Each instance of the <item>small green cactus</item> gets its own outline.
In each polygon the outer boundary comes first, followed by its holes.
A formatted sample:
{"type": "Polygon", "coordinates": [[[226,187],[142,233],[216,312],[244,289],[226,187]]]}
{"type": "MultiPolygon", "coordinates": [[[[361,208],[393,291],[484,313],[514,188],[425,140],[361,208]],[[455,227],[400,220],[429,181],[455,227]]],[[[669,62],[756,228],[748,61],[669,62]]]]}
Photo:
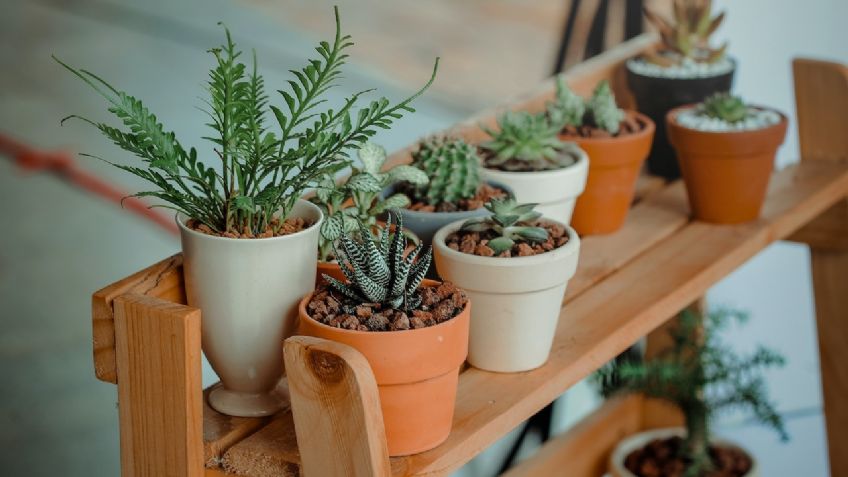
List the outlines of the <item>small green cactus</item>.
{"type": "Polygon", "coordinates": [[[476,195],[480,185],[479,170],[480,159],[475,148],[461,139],[445,137],[433,137],[421,142],[417,151],[412,154],[413,166],[423,171],[429,178],[429,182],[415,187],[414,192],[415,199],[434,206],[443,203],[456,203],[463,199],[469,199],[476,195]]]}
{"type": "Polygon", "coordinates": [[[705,115],[712,118],[720,119],[729,123],[736,123],[745,120],[749,115],[749,109],[742,98],[737,96],[733,96],[729,93],[721,92],[713,95],[706,99],[702,104],[700,108],[700,112],[705,115]]]}
{"type": "Polygon", "coordinates": [[[589,112],[596,127],[606,130],[613,135],[618,134],[620,128],[620,124],[625,115],[623,111],[617,107],[614,95],[608,81],[603,79],[596,87],[591,97],[587,102],[586,108],[589,112]]]}
{"type": "MultiPolygon", "coordinates": [[[[417,308],[421,302],[419,287],[430,265],[432,254],[432,248],[428,248],[424,255],[419,257],[424,245],[419,243],[415,249],[404,255],[407,244],[406,236],[403,232],[401,215],[389,212],[388,225],[382,230],[378,241],[363,239],[354,240],[350,234],[343,234],[338,241],[341,247],[337,247],[335,252],[348,283],[346,283],[324,274],[324,278],[332,288],[357,303],[378,303],[385,307],[401,310],[408,313],[417,308]],[[396,219],[395,233],[388,233],[393,224],[393,215],[396,219]]],[[[367,231],[361,230],[360,237],[369,237],[367,231]]]]}
{"type": "Polygon", "coordinates": [[[548,239],[548,231],[542,227],[529,225],[534,221],[540,218],[542,214],[533,210],[538,204],[531,203],[519,204],[512,198],[505,198],[501,199],[494,199],[484,206],[493,214],[486,217],[478,217],[472,218],[463,223],[460,231],[481,232],[493,231],[500,236],[490,240],[486,244],[498,255],[512,248],[516,241],[543,242],[548,239]]]}
{"type": "Polygon", "coordinates": [[[524,111],[508,111],[497,119],[499,130],[493,130],[483,126],[483,130],[493,138],[480,146],[492,154],[487,160],[485,165],[509,171],[537,171],[559,169],[573,165],[581,152],[576,144],[560,140],[558,136],[563,127],[562,123],[549,117],[547,113],[535,114],[524,111]]]}
{"type": "Polygon", "coordinates": [[[644,58],[649,62],[663,66],[681,65],[685,59],[701,63],[713,63],[724,57],[727,47],[726,43],[718,48],[712,48],[709,43],[710,37],[719,27],[725,16],[724,12],[714,16],[711,12],[712,8],[712,0],[673,0],[674,18],[671,22],[647,8],[643,8],[647,20],[655,26],[659,32],[662,42],[662,47],[658,53],[648,53],[644,58]]]}

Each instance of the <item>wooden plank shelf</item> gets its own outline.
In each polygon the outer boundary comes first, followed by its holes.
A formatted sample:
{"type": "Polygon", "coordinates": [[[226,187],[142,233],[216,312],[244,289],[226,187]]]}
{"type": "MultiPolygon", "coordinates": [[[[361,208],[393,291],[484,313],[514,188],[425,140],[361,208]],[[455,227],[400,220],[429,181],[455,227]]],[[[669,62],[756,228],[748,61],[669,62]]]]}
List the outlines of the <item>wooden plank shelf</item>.
{"type": "MultiPolygon", "coordinates": [[[[831,229],[845,230],[839,214],[848,197],[848,163],[841,160],[805,161],[774,173],[760,220],[741,225],[723,226],[691,221],[683,182],[668,183],[653,177],[640,178],[636,202],[622,230],[612,235],[583,237],[579,269],[569,284],[549,361],[536,371],[501,375],[467,367],[461,372],[452,431],[447,441],[435,449],[420,454],[389,459],[390,470],[377,475],[418,476],[448,475],[598,368],[703,295],[708,288],[775,241],[803,235],[804,226],[838,214],[827,221],[831,229]]],[[[203,461],[184,466],[187,471],[173,475],[204,475],[296,476],[303,472],[291,408],[267,419],[230,418],[211,410],[200,393],[181,389],[187,398],[186,409],[202,406],[202,421],[190,422],[177,444],[190,456],[192,444],[203,448],[203,461]],[[193,437],[202,430],[202,440],[193,437]]],[[[116,339],[114,321],[122,316],[119,304],[128,296],[133,303],[160,304],[170,321],[186,316],[196,317],[196,309],[186,306],[179,254],[94,293],[93,304],[95,371],[100,380],[118,383],[120,396],[135,396],[130,384],[118,378],[128,357],[121,347],[126,338],[116,339]]],[[[563,462],[562,455],[575,456],[575,475],[596,475],[604,455],[620,436],[647,427],[650,402],[638,397],[609,402],[588,420],[546,446],[532,463],[522,464],[507,475],[549,475],[550,463],[563,462]],[[585,443],[590,435],[595,451],[580,458],[575,442],[585,443]]],[[[622,62],[651,46],[657,40],[645,34],[573,69],[567,79],[577,91],[586,92],[601,78],[611,79],[619,97],[629,98],[620,75],[622,62]]],[[[481,139],[480,123],[490,123],[501,108],[495,108],[453,128],[453,132],[474,141],[481,139]]],[[[510,103],[509,108],[539,110],[554,92],[550,80],[530,96],[510,103]]],[[[146,449],[122,442],[122,467],[126,475],[155,475],[131,472],[133,457],[146,449]]],[[[199,365],[195,371],[187,370],[186,383],[199,381],[199,365]]],[[[184,343],[187,356],[199,351],[199,343],[184,343]]],[[[393,161],[408,160],[408,149],[394,154],[393,161]]],[[[144,432],[155,432],[157,423],[151,422],[144,432]]],[[[325,459],[337,457],[328,451],[325,459]]],[[[843,238],[827,243],[844,243],[843,238]]]]}

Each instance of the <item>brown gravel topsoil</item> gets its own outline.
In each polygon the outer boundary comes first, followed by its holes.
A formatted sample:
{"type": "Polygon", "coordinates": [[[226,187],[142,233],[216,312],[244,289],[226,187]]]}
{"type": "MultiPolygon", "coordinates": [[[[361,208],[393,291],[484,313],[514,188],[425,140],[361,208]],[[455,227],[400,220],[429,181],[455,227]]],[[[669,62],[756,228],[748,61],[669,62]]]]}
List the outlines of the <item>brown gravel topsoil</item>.
{"type": "Polygon", "coordinates": [[[620,137],[640,132],[646,127],[645,123],[639,120],[637,116],[631,113],[627,113],[621,123],[619,132],[614,136],[606,130],[588,125],[584,125],[579,127],[571,126],[567,126],[562,130],[561,135],[568,137],[581,138],[599,138],[620,137]]]}
{"type": "Polygon", "coordinates": [[[577,163],[578,157],[566,152],[562,154],[570,156],[571,162],[561,167],[557,167],[549,169],[537,169],[533,168],[533,163],[515,158],[511,159],[500,165],[491,165],[489,162],[493,155],[492,153],[484,149],[480,148],[479,153],[482,158],[483,166],[490,169],[508,172],[539,172],[564,169],[570,167],[577,163]]]}
{"type": "Polygon", "coordinates": [[[299,232],[311,226],[311,222],[299,217],[286,219],[281,226],[277,218],[273,219],[265,231],[259,234],[254,234],[247,228],[240,234],[229,232],[220,233],[201,223],[191,218],[186,224],[191,229],[205,234],[219,237],[245,239],[262,238],[267,238],[283,236],[299,232]],[[279,226],[277,233],[273,231],[279,226]]]}
{"type": "Polygon", "coordinates": [[[326,325],[344,329],[360,331],[395,331],[424,328],[442,323],[459,315],[465,307],[468,300],[464,292],[451,283],[445,282],[433,287],[421,287],[419,291],[422,296],[421,305],[410,314],[394,309],[382,309],[381,305],[376,303],[356,303],[327,286],[318,286],[307,306],[307,310],[311,318],[326,325]]]}
{"type": "MultiPolygon", "coordinates": [[[[650,442],[644,447],[629,454],[625,460],[625,467],[639,477],[682,477],[685,473],[687,463],[677,455],[684,440],[678,436],[665,439],[657,439],[650,442]]],[[[707,473],[704,477],[740,477],[746,474],[752,467],[752,462],[749,456],[738,449],[718,446],[711,446],[709,451],[714,467],[712,471],[707,473]]]]}
{"type": "MultiPolygon", "coordinates": [[[[498,257],[506,258],[516,256],[530,256],[545,253],[565,245],[569,239],[568,234],[564,227],[557,224],[539,221],[532,225],[543,227],[548,231],[548,240],[544,242],[518,242],[509,250],[502,252],[498,257]]],[[[447,236],[445,240],[447,247],[465,253],[489,257],[495,256],[494,251],[486,245],[490,239],[496,238],[497,234],[492,231],[480,232],[458,231],[447,236]]]]}
{"type": "MultiPolygon", "coordinates": [[[[425,202],[416,201],[407,208],[415,211],[444,213],[448,212],[471,211],[482,208],[484,204],[495,198],[501,198],[507,196],[506,191],[485,183],[480,185],[475,196],[468,199],[463,199],[456,203],[447,202],[443,202],[436,205],[431,205],[425,202]]],[[[414,195],[406,194],[412,197],[414,195]]]]}

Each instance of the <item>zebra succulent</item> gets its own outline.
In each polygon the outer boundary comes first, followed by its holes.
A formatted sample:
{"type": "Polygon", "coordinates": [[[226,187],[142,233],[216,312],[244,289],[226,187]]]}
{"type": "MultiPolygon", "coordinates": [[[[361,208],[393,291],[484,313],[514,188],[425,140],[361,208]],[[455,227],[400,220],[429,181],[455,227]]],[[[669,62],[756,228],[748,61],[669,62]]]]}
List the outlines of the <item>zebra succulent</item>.
{"type": "Polygon", "coordinates": [[[537,171],[559,169],[573,165],[580,153],[579,147],[573,143],[560,140],[558,136],[563,127],[563,123],[545,113],[535,114],[524,111],[507,111],[496,120],[499,127],[497,131],[483,126],[484,131],[493,138],[479,146],[491,154],[486,161],[487,166],[509,171],[537,171]]]}
{"type": "Polygon", "coordinates": [[[617,106],[614,94],[607,79],[599,82],[589,99],[585,100],[571,90],[564,81],[564,77],[560,75],[557,80],[556,93],[556,100],[547,104],[547,112],[553,123],[562,123],[564,127],[570,126],[579,127],[587,125],[605,130],[613,135],[618,134],[621,122],[626,114],[617,106]]]}
{"type": "Polygon", "coordinates": [[[463,223],[459,230],[473,232],[493,232],[499,236],[489,240],[487,244],[497,256],[512,248],[517,241],[538,242],[543,242],[548,239],[548,231],[542,227],[529,225],[534,221],[540,218],[542,214],[533,210],[537,204],[532,203],[518,204],[514,198],[505,198],[501,199],[494,199],[484,206],[491,212],[490,216],[472,218],[463,223]]]}
{"type": "Polygon", "coordinates": [[[720,92],[713,95],[706,99],[699,108],[700,113],[711,118],[720,119],[729,123],[736,123],[745,120],[749,115],[749,109],[742,98],[725,92],[720,92]]]}
{"type": "Polygon", "coordinates": [[[618,133],[620,128],[620,124],[626,114],[617,106],[614,95],[608,81],[603,80],[596,87],[591,97],[587,102],[586,108],[591,116],[592,121],[597,127],[605,130],[614,135],[618,133]]]}
{"type": "Polygon", "coordinates": [[[389,212],[388,225],[382,230],[378,241],[368,239],[367,231],[362,230],[357,241],[348,234],[343,234],[338,241],[335,252],[347,281],[343,282],[327,275],[323,275],[329,286],[356,303],[378,303],[384,307],[400,310],[408,313],[420,306],[422,298],[419,291],[419,287],[430,265],[432,254],[432,248],[428,248],[422,256],[423,244],[420,243],[406,255],[407,241],[403,231],[401,215],[389,212]],[[393,224],[393,215],[396,219],[394,234],[389,232],[393,224]]]}
{"type": "Polygon", "coordinates": [[[479,168],[480,159],[475,148],[461,139],[441,136],[430,138],[421,142],[417,151],[412,154],[412,165],[425,173],[429,178],[429,182],[414,188],[415,199],[425,202],[430,205],[437,205],[443,203],[456,203],[463,199],[468,199],[475,196],[480,185],[479,168]]]}
{"type": "Polygon", "coordinates": [[[727,43],[718,48],[712,48],[709,43],[710,37],[719,27],[725,16],[725,12],[712,16],[712,0],[673,0],[673,22],[647,8],[643,8],[647,20],[657,28],[661,37],[662,45],[659,52],[649,54],[644,57],[647,61],[665,67],[682,64],[686,60],[698,63],[713,63],[723,58],[727,48],[727,43]]]}

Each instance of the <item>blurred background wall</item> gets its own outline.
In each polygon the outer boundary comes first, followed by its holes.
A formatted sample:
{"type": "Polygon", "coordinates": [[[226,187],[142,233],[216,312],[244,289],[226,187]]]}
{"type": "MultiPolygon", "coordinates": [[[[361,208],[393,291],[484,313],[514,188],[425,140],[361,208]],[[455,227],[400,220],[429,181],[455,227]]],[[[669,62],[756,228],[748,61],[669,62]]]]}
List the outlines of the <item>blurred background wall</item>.
{"type": "MultiPolygon", "coordinates": [[[[94,290],[179,250],[177,238],[120,208],[71,187],[47,173],[22,172],[10,161],[0,158],[0,327],[0,369],[4,378],[0,400],[0,474],[12,476],[118,476],[116,387],[95,380],[91,362],[90,295],[94,290]]],[[[203,52],[223,40],[217,21],[225,21],[242,47],[256,48],[269,89],[287,79],[287,71],[313,54],[312,44],[333,34],[332,3],[327,1],[205,0],[128,2],[119,0],[0,0],[0,131],[42,149],[87,152],[120,161],[129,158],[79,122],[60,127],[59,119],[71,113],[106,119],[103,102],[49,58],[52,53],[75,66],[86,67],[140,98],[187,144],[201,145],[205,119],[197,108],[211,57],[203,52]]],[[[356,42],[343,86],[332,96],[335,100],[352,91],[373,87],[396,99],[424,82],[435,55],[444,59],[436,84],[417,105],[418,111],[378,138],[390,151],[447,126],[477,110],[529,89],[552,71],[570,1],[545,0],[387,1],[339,1],[344,27],[356,42]]],[[[765,457],[764,476],[828,476],[807,248],[781,243],[771,247],[710,291],[710,303],[735,305],[752,311],[752,322],[726,336],[741,350],[763,343],[787,354],[789,366],[770,375],[771,391],[788,420],[792,439],[787,445],[736,416],[724,416],[719,431],[747,443],[755,454],[765,457]]],[[[790,59],[798,54],[848,62],[847,3],[843,0],[724,0],[714,2],[730,14],[717,36],[730,41],[730,53],[740,61],[735,89],[750,101],[776,106],[794,119],[790,59]]],[[[584,385],[559,402],[555,414],[558,430],[594,407],[596,400],[584,385]]],[[[493,476],[512,436],[459,472],[465,476],[493,476]]],[[[104,164],[86,159],[81,166],[127,191],[138,191],[142,184],[104,164]]],[[[793,131],[778,156],[782,166],[797,158],[797,138],[793,131]]],[[[610,18],[620,18],[626,0],[610,0],[610,18]]],[[[588,28],[588,16],[577,23],[578,37],[588,28]]],[[[600,1],[583,0],[585,11],[594,11],[600,1]]],[[[579,43],[568,56],[567,67],[579,55],[579,43]]],[[[216,379],[207,367],[203,377],[207,385],[216,379]]]]}

